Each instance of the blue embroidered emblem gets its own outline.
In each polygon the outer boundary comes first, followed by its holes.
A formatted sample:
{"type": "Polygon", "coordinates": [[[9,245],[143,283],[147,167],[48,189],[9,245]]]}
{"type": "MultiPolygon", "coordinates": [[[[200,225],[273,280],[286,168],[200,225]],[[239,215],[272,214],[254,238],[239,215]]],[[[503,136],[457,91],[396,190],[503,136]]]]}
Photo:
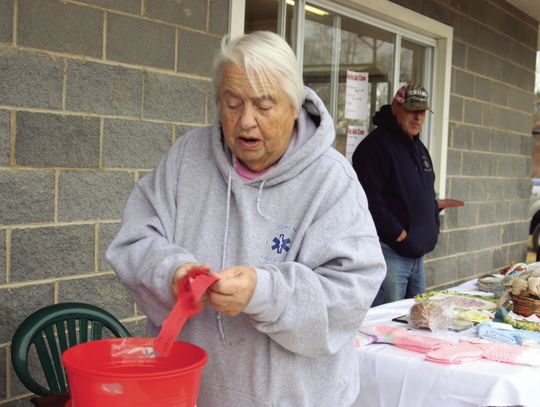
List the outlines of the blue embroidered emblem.
{"type": "Polygon", "coordinates": [[[274,237],[273,240],[274,245],[270,248],[273,250],[276,250],[277,254],[281,254],[283,250],[288,251],[290,247],[291,246],[289,246],[291,242],[289,238],[285,238],[283,233],[278,236],[280,237],[274,237]]]}

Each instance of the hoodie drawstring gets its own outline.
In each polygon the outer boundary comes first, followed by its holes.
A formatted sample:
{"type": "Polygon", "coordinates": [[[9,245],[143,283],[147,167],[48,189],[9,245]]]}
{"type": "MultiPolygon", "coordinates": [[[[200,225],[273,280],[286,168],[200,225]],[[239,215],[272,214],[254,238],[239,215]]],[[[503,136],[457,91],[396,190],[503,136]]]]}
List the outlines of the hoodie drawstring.
{"type": "MultiPolygon", "coordinates": [[[[224,233],[223,242],[223,246],[221,264],[221,269],[225,268],[226,255],[227,251],[227,244],[229,228],[230,210],[231,188],[232,180],[231,171],[229,168],[228,174],[227,189],[226,212],[224,233]]],[[[222,317],[219,312],[217,315],[218,328],[221,340],[225,346],[226,343],[225,335],[222,322],[222,317]]]]}
{"type": "Polygon", "coordinates": [[[262,193],[265,182],[265,180],[263,180],[260,185],[259,189],[256,203],[257,211],[263,218],[266,218],[264,214],[262,213],[261,208],[261,203],[262,193]]]}

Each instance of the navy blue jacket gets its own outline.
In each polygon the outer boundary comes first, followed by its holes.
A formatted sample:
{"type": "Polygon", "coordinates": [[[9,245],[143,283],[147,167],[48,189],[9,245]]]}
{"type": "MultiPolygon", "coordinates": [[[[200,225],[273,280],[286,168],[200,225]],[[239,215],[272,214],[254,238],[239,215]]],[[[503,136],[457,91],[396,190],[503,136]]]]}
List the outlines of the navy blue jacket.
{"type": "Polygon", "coordinates": [[[368,199],[369,209],[373,217],[380,240],[388,245],[403,257],[418,258],[433,250],[437,242],[439,230],[439,214],[434,187],[435,176],[430,155],[418,136],[411,138],[400,129],[391,111],[391,105],[385,105],[374,115],[373,122],[378,127],[367,136],[357,147],[352,158],[352,164],[365,191],[368,199]],[[407,238],[400,242],[395,242],[404,228],[408,232],[407,238]]]}

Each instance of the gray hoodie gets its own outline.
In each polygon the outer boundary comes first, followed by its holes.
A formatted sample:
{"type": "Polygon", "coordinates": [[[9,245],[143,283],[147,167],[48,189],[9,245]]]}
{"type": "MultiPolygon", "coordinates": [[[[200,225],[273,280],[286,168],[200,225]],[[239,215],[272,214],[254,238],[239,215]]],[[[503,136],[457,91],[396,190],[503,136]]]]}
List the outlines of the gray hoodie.
{"type": "Polygon", "coordinates": [[[254,266],[257,276],[256,289],[250,302],[241,315],[233,317],[220,316],[210,306],[186,323],[179,338],[205,349],[209,353],[199,393],[198,407],[318,406],[341,407],[350,406],[359,393],[359,366],[354,345],[354,337],[385,275],[385,263],[364,193],[349,162],[331,146],[335,136],[333,122],[323,103],[313,91],[306,87],[306,100],[300,113],[289,148],[274,168],[260,178],[245,184],[233,168],[231,155],[222,138],[219,120],[212,126],[192,130],[178,140],[152,173],[143,178],[135,187],[124,210],[121,229],[107,251],[108,260],[137,303],[148,317],[148,335],[155,336],[174,303],[171,291],[171,278],[176,268],[186,262],[210,263],[214,271],[241,264],[254,266]]]}

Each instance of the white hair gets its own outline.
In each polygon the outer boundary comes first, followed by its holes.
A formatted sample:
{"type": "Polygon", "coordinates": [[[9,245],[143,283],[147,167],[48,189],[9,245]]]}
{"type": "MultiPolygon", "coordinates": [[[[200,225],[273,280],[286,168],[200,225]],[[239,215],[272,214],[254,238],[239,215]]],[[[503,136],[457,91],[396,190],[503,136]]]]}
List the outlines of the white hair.
{"type": "Polygon", "coordinates": [[[233,64],[245,71],[248,78],[254,89],[257,89],[257,84],[261,85],[266,93],[272,84],[286,93],[293,108],[298,112],[301,107],[305,97],[303,79],[294,53],[286,41],[276,34],[268,31],[258,31],[240,36],[231,40],[227,37],[223,38],[220,50],[214,59],[214,85],[217,97],[225,65],[233,64]]]}

